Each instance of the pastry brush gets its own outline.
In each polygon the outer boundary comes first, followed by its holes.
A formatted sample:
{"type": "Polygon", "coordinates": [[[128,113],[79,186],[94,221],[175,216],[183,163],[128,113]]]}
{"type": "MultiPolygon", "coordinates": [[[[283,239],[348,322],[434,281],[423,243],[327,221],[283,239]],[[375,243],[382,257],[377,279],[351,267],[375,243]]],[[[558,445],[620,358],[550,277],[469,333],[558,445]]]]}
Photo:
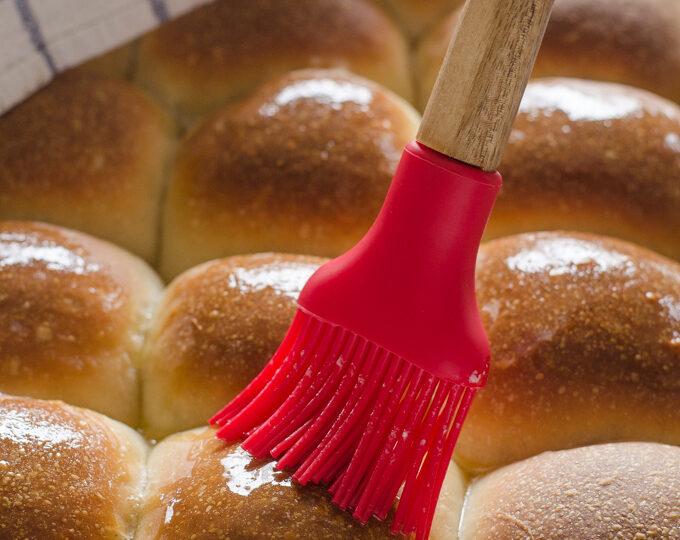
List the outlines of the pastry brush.
{"type": "Polygon", "coordinates": [[[489,343],[479,317],[474,288],[475,263],[479,244],[501,182],[497,169],[546,26],[553,0],[467,0],[415,140],[406,146],[380,213],[369,231],[351,250],[319,268],[302,289],[292,326],[271,360],[247,388],[210,420],[221,427],[217,435],[229,441],[244,438],[243,447],[256,457],[274,456],[278,468],[295,470],[293,478],[302,483],[327,483],[334,502],[364,523],[373,515],[383,520],[398,497],[392,531],[427,539],[439,493],[461,426],[477,389],[486,383],[489,365],[489,343]]]}

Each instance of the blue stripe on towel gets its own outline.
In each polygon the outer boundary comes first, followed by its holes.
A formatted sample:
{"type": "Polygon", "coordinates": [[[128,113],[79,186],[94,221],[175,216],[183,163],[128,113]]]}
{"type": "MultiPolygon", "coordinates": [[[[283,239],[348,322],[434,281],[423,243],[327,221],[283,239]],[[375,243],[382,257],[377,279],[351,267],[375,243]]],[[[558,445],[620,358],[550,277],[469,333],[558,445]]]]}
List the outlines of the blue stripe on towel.
{"type": "Polygon", "coordinates": [[[169,21],[169,15],[167,7],[165,0],[149,0],[153,11],[159,22],[163,23],[169,21]]]}
{"type": "Polygon", "coordinates": [[[53,59],[47,47],[38,22],[32,10],[28,0],[15,0],[15,6],[21,18],[24,28],[29,35],[31,42],[35,48],[43,57],[53,75],[57,73],[57,69],[53,59]]]}

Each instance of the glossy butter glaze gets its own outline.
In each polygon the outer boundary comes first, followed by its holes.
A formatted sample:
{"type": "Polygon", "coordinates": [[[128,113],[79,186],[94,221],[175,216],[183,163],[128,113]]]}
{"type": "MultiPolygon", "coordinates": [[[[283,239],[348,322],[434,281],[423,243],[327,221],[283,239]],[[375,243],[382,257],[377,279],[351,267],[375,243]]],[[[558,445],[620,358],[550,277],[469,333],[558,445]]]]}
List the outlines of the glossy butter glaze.
{"type": "Polygon", "coordinates": [[[304,284],[324,259],[307,256],[271,253],[231,257],[203,264],[178,277],[167,289],[149,338],[147,349],[146,406],[145,414],[147,427],[156,435],[163,435],[200,425],[239,392],[259,373],[281,342],[296,311],[296,300],[304,284]]]}
{"type": "Polygon", "coordinates": [[[36,538],[48,540],[62,538],[131,538],[134,526],[134,516],[141,494],[141,473],[144,457],[140,442],[129,439],[113,430],[109,420],[92,412],[67,406],[61,403],[1,396],[0,401],[0,536],[20,540],[36,538]]]}
{"type": "Polygon", "coordinates": [[[629,243],[585,233],[554,232],[525,234],[496,240],[482,245],[477,264],[477,297],[483,321],[491,343],[491,367],[488,385],[478,393],[458,442],[457,459],[469,469],[493,468],[547,450],[626,439],[680,443],[680,426],[676,412],[680,404],[680,264],[629,243]]]}
{"type": "Polygon", "coordinates": [[[0,372],[5,380],[14,377],[49,377],[63,374],[62,370],[74,369],[83,370],[96,368],[96,356],[101,347],[112,346],[123,330],[123,318],[130,305],[129,292],[126,288],[125,275],[118,275],[114,266],[96,251],[96,246],[82,235],[47,225],[25,222],[0,222],[0,334],[0,372]]]}
{"type": "Polygon", "coordinates": [[[184,143],[180,153],[175,179],[191,213],[190,227],[207,227],[211,230],[226,225],[249,232],[254,240],[280,226],[301,240],[316,240],[367,227],[378,211],[407,139],[403,134],[412,118],[375,85],[342,72],[300,71],[267,84],[247,100],[221,113],[205,124],[184,143]]]}
{"type": "Polygon", "coordinates": [[[486,239],[524,231],[562,229],[589,231],[619,237],[653,249],[673,258],[680,259],[680,214],[677,210],[680,205],[680,107],[647,92],[615,84],[567,79],[543,79],[530,82],[499,169],[504,182],[486,232],[486,239]]]}
{"type": "Polygon", "coordinates": [[[147,502],[140,527],[141,537],[151,539],[189,537],[193,534],[201,537],[253,539],[296,539],[311,538],[326,540],[353,538],[360,539],[391,539],[387,524],[372,520],[367,527],[360,524],[349,515],[333,506],[325,489],[318,486],[302,487],[292,481],[288,473],[275,471],[273,462],[253,460],[235,444],[227,445],[215,438],[213,429],[202,429],[171,437],[156,447],[150,459],[150,480],[147,502]]]}
{"type": "Polygon", "coordinates": [[[75,231],[42,223],[0,221],[0,392],[46,399],[62,399],[69,403],[90,408],[132,425],[138,424],[139,404],[136,365],[154,306],[161,289],[160,281],[143,262],[122,249],[75,231]]]}
{"type": "Polygon", "coordinates": [[[300,70],[271,79],[244,100],[220,111],[199,126],[181,143],[167,198],[161,266],[165,275],[174,275],[192,265],[219,256],[271,251],[332,256],[340,254],[355,244],[368,229],[378,213],[404,147],[415,135],[418,116],[408,104],[374,83],[341,70],[300,70]]]}
{"type": "Polygon", "coordinates": [[[680,101],[680,4],[664,0],[557,0],[555,4],[542,46],[534,68],[534,77],[559,76],[617,82],[648,90],[675,101],[680,101]]]}

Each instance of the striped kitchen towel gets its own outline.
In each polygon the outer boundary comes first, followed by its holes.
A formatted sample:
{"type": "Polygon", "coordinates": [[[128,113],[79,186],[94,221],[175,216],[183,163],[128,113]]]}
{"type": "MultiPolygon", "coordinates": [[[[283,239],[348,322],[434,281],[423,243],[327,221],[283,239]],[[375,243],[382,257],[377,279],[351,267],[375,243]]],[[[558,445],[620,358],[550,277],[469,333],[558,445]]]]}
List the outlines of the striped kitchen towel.
{"type": "Polygon", "coordinates": [[[81,63],[127,42],[160,24],[210,0],[0,0],[0,115],[45,84],[58,72],[81,63]]]}

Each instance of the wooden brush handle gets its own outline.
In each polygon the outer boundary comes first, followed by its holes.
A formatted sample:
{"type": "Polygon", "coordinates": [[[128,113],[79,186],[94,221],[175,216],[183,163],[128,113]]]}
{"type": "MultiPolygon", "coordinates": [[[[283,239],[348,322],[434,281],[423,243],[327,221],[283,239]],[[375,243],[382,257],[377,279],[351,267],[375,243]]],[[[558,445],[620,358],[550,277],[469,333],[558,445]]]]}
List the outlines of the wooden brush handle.
{"type": "Polygon", "coordinates": [[[487,171],[497,170],[513,124],[547,24],[554,0],[467,0],[429,101],[416,139],[431,148],[459,160],[487,171]]]}

